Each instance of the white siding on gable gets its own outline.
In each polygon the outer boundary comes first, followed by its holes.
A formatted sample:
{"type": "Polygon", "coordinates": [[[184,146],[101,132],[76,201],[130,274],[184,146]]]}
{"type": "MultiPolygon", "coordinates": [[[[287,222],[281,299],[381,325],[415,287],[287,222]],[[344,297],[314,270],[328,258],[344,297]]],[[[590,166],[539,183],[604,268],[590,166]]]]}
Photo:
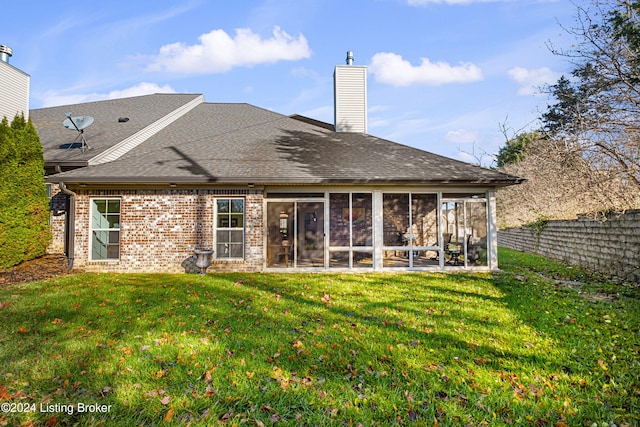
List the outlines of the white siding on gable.
{"type": "Polygon", "coordinates": [[[0,119],[6,116],[10,123],[17,114],[24,113],[25,119],[28,119],[29,111],[29,90],[30,76],[16,68],[4,62],[0,61],[0,80],[1,84],[0,95],[0,119]]]}
{"type": "Polygon", "coordinates": [[[367,133],[367,67],[361,66],[345,65],[347,66],[336,66],[334,74],[335,126],[337,132],[350,132],[367,133]]]}

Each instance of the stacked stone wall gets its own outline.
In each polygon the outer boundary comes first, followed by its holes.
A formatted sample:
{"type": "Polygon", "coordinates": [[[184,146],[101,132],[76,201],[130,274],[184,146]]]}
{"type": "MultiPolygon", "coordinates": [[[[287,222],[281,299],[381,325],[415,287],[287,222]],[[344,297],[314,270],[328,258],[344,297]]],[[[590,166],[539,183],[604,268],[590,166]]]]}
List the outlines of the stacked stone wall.
{"type": "Polygon", "coordinates": [[[540,227],[526,227],[498,231],[498,245],[543,256],[604,273],[611,276],[616,276],[635,283],[640,283],[640,209],[611,214],[605,219],[601,220],[584,217],[571,221],[552,220],[540,227]]]}

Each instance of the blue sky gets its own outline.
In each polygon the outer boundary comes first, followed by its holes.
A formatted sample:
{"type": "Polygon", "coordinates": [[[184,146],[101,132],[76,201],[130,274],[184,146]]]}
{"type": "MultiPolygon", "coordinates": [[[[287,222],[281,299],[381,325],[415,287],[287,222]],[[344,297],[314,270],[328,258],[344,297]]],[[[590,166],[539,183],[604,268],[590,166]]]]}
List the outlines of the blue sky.
{"type": "Polygon", "coordinates": [[[572,42],[559,25],[572,26],[576,7],[568,0],[219,0],[90,1],[80,2],[14,1],[3,4],[0,43],[14,49],[9,63],[31,75],[30,109],[158,92],[203,93],[207,102],[245,102],[287,115],[296,113],[333,123],[333,66],[344,64],[347,49],[354,52],[355,64],[368,66],[369,134],[466,161],[475,160],[467,153],[495,153],[504,143],[503,124],[513,132],[530,127],[549,100],[536,89],[542,84],[554,82],[571,68],[568,61],[549,52],[548,43],[565,48],[572,42]]]}

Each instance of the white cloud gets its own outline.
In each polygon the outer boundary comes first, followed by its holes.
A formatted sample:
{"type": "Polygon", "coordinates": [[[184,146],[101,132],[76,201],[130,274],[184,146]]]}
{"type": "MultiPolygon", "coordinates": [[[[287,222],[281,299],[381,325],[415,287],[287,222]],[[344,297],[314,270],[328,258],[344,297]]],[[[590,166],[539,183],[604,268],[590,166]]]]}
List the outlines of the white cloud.
{"type": "Polygon", "coordinates": [[[421,58],[421,64],[415,67],[399,55],[394,53],[382,52],[374,55],[370,64],[369,69],[373,74],[378,82],[388,84],[395,86],[409,86],[415,84],[439,85],[451,83],[466,83],[481,80],[483,77],[482,72],[479,67],[471,63],[463,63],[453,66],[445,62],[438,62],[432,63],[426,58],[421,58]]]}
{"type": "Polygon", "coordinates": [[[40,99],[43,108],[53,106],[65,105],[83,103],[111,99],[116,99],[120,98],[138,96],[157,93],[177,93],[170,85],[160,86],[154,83],[142,82],[135,86],[120,90],[116,90],[106,93],[72,94],[66,96],[54,91],[49,91],[40,96],[36,97],[40,99]]]}
{"type": "Polygon", "coordinates": [[[521,67],[513,67],[508,72],[509,77],[521,85],[517,92],[518,95],[525,96],[533,95],[537,94],[542,86],[556,82],[562,74],[554,72],[547,67],[545,67],[534,69],[528,69],[521,67]]]}
{"type": "Polygon", "coordinates": [[[223,73],[237,66],[251,66],[264,63],[272,63],[284,60],[297,60],[310,57],[311,52],[306,39],[302,34],[295,38],[275,26],[272,38],[263,39],[249,29],[237,29],[233,38],[223,30],[214,30],[199,37],[199,44],[189,45],[179,42],[166,45],[161,47],[159,53],[147,67],[148,71],[164,71],[173,73],[196,74],[223,73]]]}
{"type": "Polygon", "coordinates": [[[446,136],[446,140],[451,142],[458,143],[468,143],[475,142],[478,137],[478,131],[472,131],[464,129],[458,129],[456,130],[452,130],[447,132],[446,136]]]}

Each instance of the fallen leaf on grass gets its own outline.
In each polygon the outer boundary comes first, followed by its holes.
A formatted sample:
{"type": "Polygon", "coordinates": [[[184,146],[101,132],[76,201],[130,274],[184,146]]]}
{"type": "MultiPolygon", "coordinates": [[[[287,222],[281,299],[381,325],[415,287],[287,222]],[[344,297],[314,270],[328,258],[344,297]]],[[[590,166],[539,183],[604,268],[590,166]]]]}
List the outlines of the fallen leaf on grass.
{"type": "Polygon", "coordinates": [[[532,384],[530,384],[529,387],[530,392],[531,392],[536,399],[539,399],[543,394],[543,393],[542,389],[539,388],[532,384]]]}
{"type": "Polygon", "coordinates": [[[281,420],[281,416],[279,414],[275,413],[270,416],[270,420],[275,423],[281,420]]]}
{"type": "Polygon", "coordinates": [[[276,352],[273,356],[274,357],[267,357],[267,361],[271,363],[274,363],[276,358],[277,359],[280,355],[280,352],[276,352]]]}
{"type": "Polygon", "coordinates": [[[174,409],[171,407],[167,412],[165,415],[164,420],[166,422],[170,421],[174,414],[174,409]]]}
{"type": "Polygon", "coordinates": [[[10,400],[11,398],[11,394],[9,393],[4,385],[1,385],[0,388],[0,400],[10,400]]]}
{"type": "Polygon", "coordinates": [[[172,398],[168,395],[166,395],[159,401],[164,405],[166,405],[170,403],[171,399],[172,398]]]}
{"type": "Polygon", "coordinates": [[[44,422],[44,426],[47,427],[52,427],[58,424],[58,421],[56,416],[54,415],[49,418],[44,422]]]}
{"type": "Polygon", "coordinates": [[[161,390],[153,390],[149,391],[146,395],[148,397],[155,397],[164,395],[167,392],[163,389],[159,389],[161,390]]]}

